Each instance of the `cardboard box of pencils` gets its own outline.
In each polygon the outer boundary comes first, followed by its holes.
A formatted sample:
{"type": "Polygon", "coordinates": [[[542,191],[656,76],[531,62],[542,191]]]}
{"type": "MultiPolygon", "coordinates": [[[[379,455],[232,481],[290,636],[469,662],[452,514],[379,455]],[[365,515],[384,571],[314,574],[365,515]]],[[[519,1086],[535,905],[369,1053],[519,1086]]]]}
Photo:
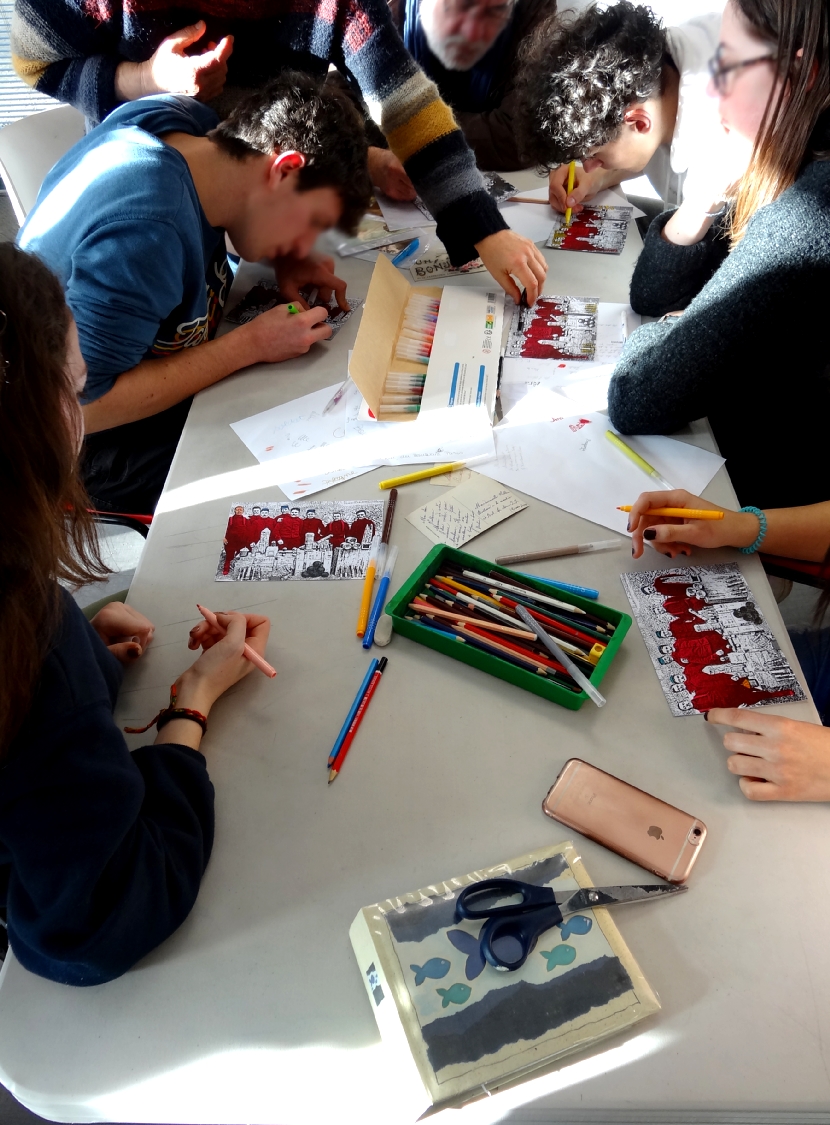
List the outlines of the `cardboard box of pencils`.
{"type": "Polygon", "coordinates": [[[412,285],[382,254],[375,265],[349,367],[350,375],[375,418],[386,421],[415,421],[426,412],[458,406],[478,406],[486,410],[491,421],[495,406],[503,315],[503,296],[496,286],[481,288],[449,286],[412,285]]]}
{"type": "MultiPolygon", "coordinates": [[[[490,562],[441,544],[433,549],[387,605],[386,612],[391,616],[394,631],[445,654],[572,710],[578,710],[588,698],[585,692],[566,682],[566,678],[550,667],[550,656],[539,656],[537,667],[531,666],[536,662],[508,647],[517,643],[514,636],[506,634],[494,643],[505,646],[505,655],[486,650],[478,633],[456,634],[441,632],[415,620],[411,604],[419,599],[429,581],[445,573],[448,566],[476,572],[485,580],[492,572],[508,585],[517,580],[544,596],[585,611],[576,622],[570,615],[540,602],[537,607],[544,615],[550,613],[552,621],[568,623],[561,636],[554,636],[558,642],[569,635],[567,630],[575,630],[589,639],[581,644],[584,649],[589,642],[597,642],[592,656],[596,663],[582,666],[591,683],[598,687],[608,670],[632,622],[631,617],[625,613],[542,583],[490,562]],[[597,620],[606,622],[605,632],[597,620]]],[[[515,621],[517,628],[522,629],[521,622],[515,621]]],[[[459,608],[459,615],[465,614],[465,609],[459,608]]]]}

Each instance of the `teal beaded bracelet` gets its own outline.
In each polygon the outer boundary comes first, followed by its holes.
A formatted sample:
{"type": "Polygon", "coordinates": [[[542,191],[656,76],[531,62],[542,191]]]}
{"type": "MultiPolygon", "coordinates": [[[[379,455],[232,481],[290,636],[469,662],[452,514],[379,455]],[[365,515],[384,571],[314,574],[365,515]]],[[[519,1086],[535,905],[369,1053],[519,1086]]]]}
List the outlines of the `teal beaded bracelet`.
{"type": "Polygon", "coordinates": [[[759,533],[755,540],[750,546],[738,548],[741,553],[748,554],[757,552],[761,545],[767,533],[767,520],[764,512],[754,506],[746,506],[739,509],[740,512],[752,513],[759,519],[759,533]]]}

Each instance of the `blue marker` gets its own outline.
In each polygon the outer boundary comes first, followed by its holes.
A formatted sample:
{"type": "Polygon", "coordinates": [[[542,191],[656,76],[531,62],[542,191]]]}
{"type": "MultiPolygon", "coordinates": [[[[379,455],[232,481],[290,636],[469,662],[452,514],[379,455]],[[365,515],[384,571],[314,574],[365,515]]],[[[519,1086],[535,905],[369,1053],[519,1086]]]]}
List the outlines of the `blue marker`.
{"type": "Polygon", "coordinates": [[[388,549],[382,577],[379,584],[378,591],[371,609],[367,625],[362,642],[364,649],[369,649],[372,645],[377,624],[384,606],[398,552],[398,547],[392,547],[388,549]]]}
{"type": "Polygon", "coordinates": [[[420,240],[415,238],[405,247],[391,260],[393,265],[396,266],[404,262],[415,253],[416,253],[420,246],[420,240]]]}
{"type": "Polygon", "coordinates": [[[599,595],[599,591],[595,589],[582,586],[554,580],[525,572],[515,572],[522,577],[527,577],[550,586],[594,600],[598,599],[599,595]]]}
{"type": "Polygon", "coordinates": [[[343,741],[368,687],[370,681],[378,666],[378,659],[373,659],[370,664],[368,670],[356,696],[345,721],[338,735],[332,750],[328,758],[328,769],[337,756],[343,741]]]}

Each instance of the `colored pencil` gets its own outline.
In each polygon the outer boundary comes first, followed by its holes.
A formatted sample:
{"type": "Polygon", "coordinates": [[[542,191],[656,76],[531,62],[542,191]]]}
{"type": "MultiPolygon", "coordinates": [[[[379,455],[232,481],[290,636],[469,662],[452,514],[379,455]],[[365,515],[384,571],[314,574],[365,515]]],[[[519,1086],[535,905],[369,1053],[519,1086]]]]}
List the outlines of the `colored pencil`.
{"type": "MultiPolygon", "coordinates": [[[[571,160],[569,166],[566,195],[570,195],[573,190],[575,179],[575,161],[571,160]]],[[[571,225],[572,217],[572,207],[566,207],[565,218],[565,226],[568,227],[571,225]]]]}
{"type": "Polygon", "coordinates": [[[347,715],[327,760],[327,768],[331,768],[332,764],[337,756],[362,699],[367,689],[372,677],[378,666],[379,660],[375,658],[370,661],[369,667],[347,715]]]}
{"type": "Polygon", "coordinates": [[[525,623],[536,632],[539,638],[552,654],[567,668],[568,672],[598,707],[602,707],[607,703],[605,699],[554,640],[534,620],[531,616],[523,607],[519,607],[518,614],[525,623]]]}
{"type": "Polygon", "coordinates": [[[329,774],[328,782],[329,786],[339,773],[367,708],[384,672],[388,662],[387,657],[382,657],[359,704],[352,721],[344,738],[337,756],[332,764],[329,774]]]}
{"type": "MultiPolygon", "coordinates": [[[[577,544],[538,551],[496,557],[495,562],[500,565],[510,565],[521,563],[594,552],[599,551],[620,549],[621,543],[619,539],[598,541],[581,544],[577,544]]],[[[619,509],[629,511],[629,508],[619,509]]]]}
{"type": "Polygon", "coordinates": [[[674,487],[663,478],[655,468],[625,442],[611,429],[605,431],[605,438],[647,475],[656,481],[662,489],[670,490],[674,487]]]}
{"type": "MultiPolygon", "coordinates": [[[[724,511],[708,509],[704,510],[687,508],[663,507],[649,509],[643,514],[650,517],[655,516],[671,517],[685,519],[717,520],[724,519],[724,511]]],[[[618,510],[628,513],[632,510],[633,505],[618,506],[618,510]]]]}
{"type": "Polygon", "coordinates": [[[397,477],[389,478],[379,483],[379,488],[384,489],[392,488],[467,468],[471,468],[476,465],[493,459],[496,454],[483,454],[460,461],[444,464],[440,464],[397,477]]]}
{"type": "Polygon", "coordinates": [[[397,502],[398,494],[397,489],[393,488],[391,491],[382,528],[381,543],[388,544],[390,537],[397,502]]]}
{"type": "MultiPolygon", "coordinates": [[[[409,608],[426,615],[434,615],[463,624],[481,624],[480,619],[448,610],[439,609],[417,599],[409,604],[409,608]]],[[[486,625],[491,631],[500,632],[529,640],[535,640],[535,634],[526,630],[503,625],[493,622],[486,625]]]]}
{"type": "MultiPolygon", "coordinates": [[[[243,653],[244,657],[271,679],[277,676],[277,671],[246,642],[244,646],[243,653]]],[[[197,603],[197,609],[206,621],[213,627],[226,633],[226,629],[221,626],[216,616],[212,611],[197,603]]]]}
{"type": "Polygon", "coordinates": [[[523,572],[518,572],[522,577],[529,578],[565,592],[569,592],[596,601],[599,597],[599,590],[594,588],[584,587],[579,585],[523,572]]]}

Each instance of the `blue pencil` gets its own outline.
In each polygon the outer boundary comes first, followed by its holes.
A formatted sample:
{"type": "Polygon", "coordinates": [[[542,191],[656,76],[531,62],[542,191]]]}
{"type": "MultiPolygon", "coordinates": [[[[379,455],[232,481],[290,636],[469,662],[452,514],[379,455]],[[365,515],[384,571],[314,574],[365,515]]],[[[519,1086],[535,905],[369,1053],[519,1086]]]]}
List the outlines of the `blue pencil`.
{"type": "Polygon", "coordinates": [[[332,749],[328,757],[327,768],[330,768],[332,761],[336,758],[347,732],[365,694],[371,679],[380,661],[376,658],[371,661],[367,672],[332,749]]]}
{"type": "Polygon", "coordinates": [[[599,591],[593,588],[590,588],[555,580],[524,572],[515,572],[521,576],[530,578],[550,586],[554,587],[594,600],[598,599],[599,595],[599,591]]]}

